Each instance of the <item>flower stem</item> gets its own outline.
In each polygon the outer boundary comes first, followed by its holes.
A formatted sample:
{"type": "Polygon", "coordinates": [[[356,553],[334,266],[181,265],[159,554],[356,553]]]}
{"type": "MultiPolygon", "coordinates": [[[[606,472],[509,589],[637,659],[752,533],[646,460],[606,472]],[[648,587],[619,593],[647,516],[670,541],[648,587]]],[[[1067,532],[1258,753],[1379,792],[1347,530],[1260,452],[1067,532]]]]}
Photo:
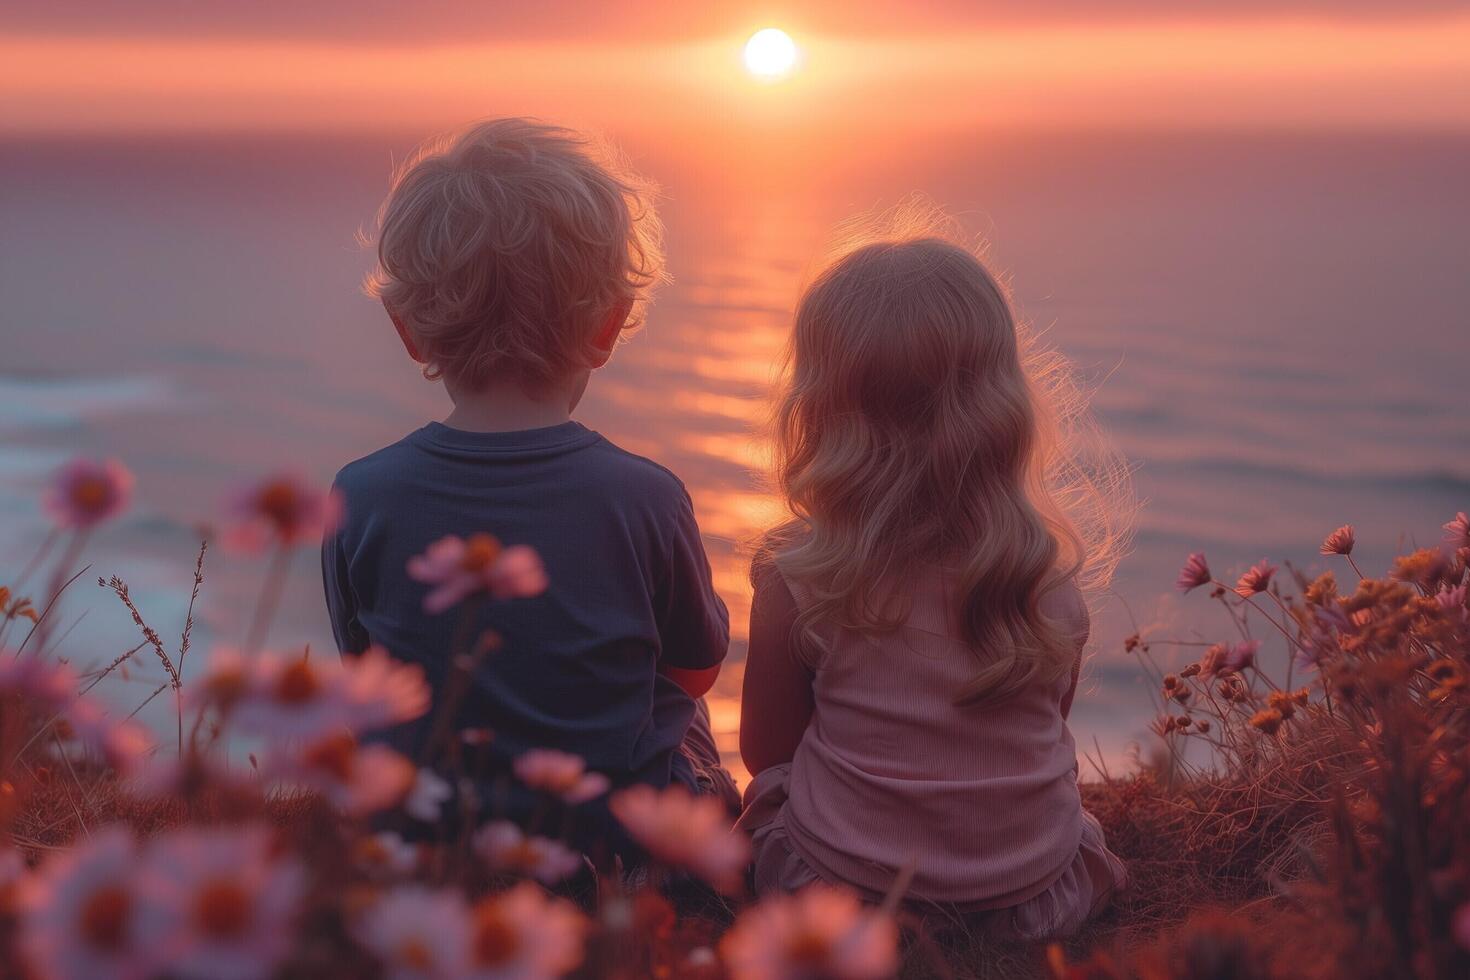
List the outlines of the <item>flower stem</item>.
{"type": "Polygon", "coordinates": [[[245,654],[250,655],[259,652],[267,638],[269,627],[280,601],[288,575],[292,552],[286,544],[282,543],[277,548],[272,558],[256,607],[244,646],[245,654]]]}

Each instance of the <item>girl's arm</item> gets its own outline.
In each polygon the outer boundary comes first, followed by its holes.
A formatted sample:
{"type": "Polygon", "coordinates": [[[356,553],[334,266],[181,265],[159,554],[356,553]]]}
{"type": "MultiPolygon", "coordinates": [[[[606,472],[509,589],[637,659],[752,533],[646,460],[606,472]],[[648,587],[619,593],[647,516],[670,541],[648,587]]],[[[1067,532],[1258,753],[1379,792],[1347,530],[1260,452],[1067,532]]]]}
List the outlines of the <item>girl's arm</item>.
{"type": "Polygon", "coordinates": [[[770,767],[791,761],[813,713],[812,672],[795,657],[792,642],[797,609],[789,588],[771,561],[758,559],[752,573],[754,587],[750,623],[750,634],[741,705],[740,746],[743,763],[753,776],[770,767]]]}
{"type": "Polygon", "coordinates": [[[703,669],[688,669],[659,665],[658,672],[667,677],[680,687],[692,698],[697,699],[704,696],[713,688],[721,669],[721,665],[717,664],[711,667],[703,669]]]}
{"type": "Polygon", "coordinates": [[[1068,718],[1077,690],[1079,682],[1082,657],[1080,649],[1072,667],[1069,687],[1062,699],[1060,707],[1061,715],[1064,720],[1068,718]]]}
{"type": "MultiPolygon", "coordinates": [[[[1067,590],[1061,604],[1048,610],[1049,614],[1056,616],[1069,623],[1076,646],[1076,653],[1072,664],[1069,687],[1060,703],[1061,716],[1064,720],[1068,718],[1079,684],[1083,656],[1090,633],[1090,614],[1080,592],[1073,588],[1067,590]]],[[[1049,605],[1048,600],[1058,593],[1054,592],[1043,598],[1043,605],[1049,605]]]]}

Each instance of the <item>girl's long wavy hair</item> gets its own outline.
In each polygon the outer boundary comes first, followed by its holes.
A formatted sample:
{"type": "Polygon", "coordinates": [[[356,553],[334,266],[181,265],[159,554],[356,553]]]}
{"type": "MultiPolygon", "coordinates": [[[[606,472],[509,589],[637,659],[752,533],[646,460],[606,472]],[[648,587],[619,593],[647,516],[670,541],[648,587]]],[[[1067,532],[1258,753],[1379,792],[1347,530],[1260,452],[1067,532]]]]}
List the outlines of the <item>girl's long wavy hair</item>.
{"type": "Polygon", "coordinates": [[[902,585],[927,568],[944,567],[958,586],[960,628],[977,661],[974,677],[956,696],[957,704],[992,704],[1035,682],[1054,680],[1069,672],[1076,644],[1068,626],[1042,613],[1041,597],[1075,579],[1086,594],[1103,590],[1127,541],[1132,499],[1127,468],[1097,430],[1066,359],[1041,347],[1017,321],[1006,291],[941,214],[912,204],[902,211],[849,228],[838,256],[822,268],[800,299],[774,418],[774,479],[792,514],[768,539],[780,566],[808,595],[797,621],[800,642],[817,642],[818,631],[833,627],[877,634],[903,624],[911,606],[902,585]]]}

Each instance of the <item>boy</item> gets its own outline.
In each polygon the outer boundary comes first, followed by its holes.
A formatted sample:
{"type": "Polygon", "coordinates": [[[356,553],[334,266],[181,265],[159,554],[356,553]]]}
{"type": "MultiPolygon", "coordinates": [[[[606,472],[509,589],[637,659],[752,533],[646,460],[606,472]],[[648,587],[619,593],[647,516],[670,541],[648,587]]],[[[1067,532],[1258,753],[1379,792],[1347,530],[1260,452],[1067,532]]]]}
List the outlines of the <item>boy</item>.
{"type": "Polygon", "coordinates": [[[442,380],[455,407],[449,415],[342,469],[335,483],[345,502],[346,522],[322,547],[327,600],[339,648],[350,655],[377,643],[402,660],[422,665],[436,696],[430,715],[387,736],[414,759],[429,751],[437,711],[461,697],[448,731],[482,726],[494,732],[490,749],[473,749],[496,786],[504,787],[511,760],[534,747],[576,753],[616,786],[639,782],[716,794],[738,809],[738,792],[719,762],[703,702],[727,649],[728,613],[716,594],[688,495],[676,476],[570,420],[593,371],[607,362],[623,332],[638,325],[650,291],[663,277],[659,224],[633,179],[594,155],[589,142],[566,130],[518,118],[483,123],[425,147],[400,171],[381,213],[377,265],[367,289],[382,301],[407,352],[429,380],[442,380]],[[408,578],[406,564],[439,538],[484,532],[540,553],[550,585],[539,598],[456,606],[437,616],[424,612],[425,586],[408,578]],[[492,627],[502,640],[476,667],[462,692],[446,695],[451,657],[492,627]]]}

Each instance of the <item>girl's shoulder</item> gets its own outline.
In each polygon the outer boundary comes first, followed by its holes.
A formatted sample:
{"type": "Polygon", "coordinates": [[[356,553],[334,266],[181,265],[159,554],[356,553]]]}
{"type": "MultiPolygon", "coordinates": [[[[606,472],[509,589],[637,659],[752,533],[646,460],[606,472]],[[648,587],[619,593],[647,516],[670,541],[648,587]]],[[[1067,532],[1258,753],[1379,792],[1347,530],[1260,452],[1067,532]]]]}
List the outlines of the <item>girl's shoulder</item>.
{"type": "Polygon", "coordinates": [[[756,543],[751,553],[750,578],[753,585],[758,587],[771,581],[772,576],[782,576],[781,560],[784,555],[798,545],[806,537],[806,529],[795,522],[789,522],[765,532],[756,543]]]}
{"type": "Polygon", "coordinates": [[[1074,575],[1043,594],[1038,603],[1039,610],[1048,619],[1061,624],[1065,632],[1085,643],[1090,633],[1090,613],[1084,596],[1074,575]]]}

